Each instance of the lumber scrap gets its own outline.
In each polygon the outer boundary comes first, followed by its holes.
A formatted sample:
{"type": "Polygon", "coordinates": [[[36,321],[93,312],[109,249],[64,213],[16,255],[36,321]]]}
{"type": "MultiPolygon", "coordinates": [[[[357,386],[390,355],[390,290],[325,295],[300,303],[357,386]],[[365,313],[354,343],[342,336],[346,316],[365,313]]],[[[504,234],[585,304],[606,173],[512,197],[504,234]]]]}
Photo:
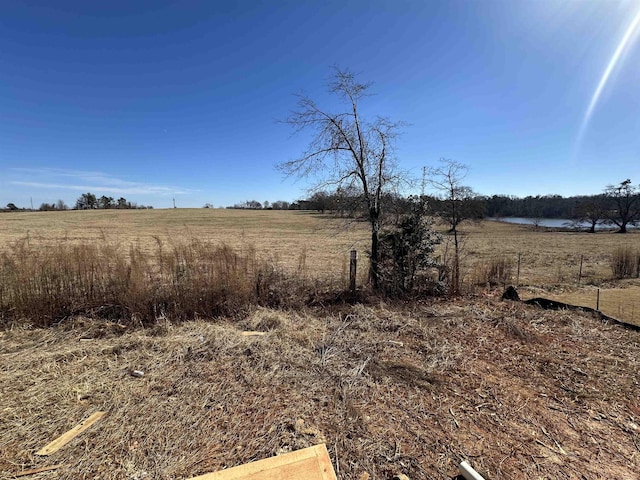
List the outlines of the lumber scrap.
{"type": "Polygon", "coordinates": [[[35,455],[46,456],[56,452],[74,438],[90,427],[104,416],[107,413],[99,411],[94,413],[88,418],[47,445],[36,453],[35,455]]]}
{"type": "Polygon", "coordinates": [[[37,474],[40,473],[57,469],[62,467],[64,465],[62,464],[58,464],[54,465],[42,467],[41,467],[28,470],[25,470],[21,472],[14,474],[14,477],[20,477],[37,474]]]}
{"type": "Polygon", "coordinates": [[[241,331],[241,336],[262,336],[266,335],[266,332],[256,331],[243,331],[242,333],[241,331]]]}
{"type": "Polygon", "coordinates": [[[216,472],[210,473],[195,477],[189,480],[315,480],[337,480],[335,472],[331,463],[325,444],[315,446],[281,455],[216,472]]]}

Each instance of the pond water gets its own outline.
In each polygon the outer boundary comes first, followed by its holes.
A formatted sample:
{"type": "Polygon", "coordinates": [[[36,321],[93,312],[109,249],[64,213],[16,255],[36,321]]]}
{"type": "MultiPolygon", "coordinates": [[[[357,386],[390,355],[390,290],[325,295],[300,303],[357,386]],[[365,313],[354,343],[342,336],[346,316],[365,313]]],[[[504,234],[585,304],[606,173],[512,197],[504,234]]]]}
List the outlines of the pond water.
{"type": "MultiPolygon", "coordinates": [[[[538,219],[523,217],[493,217],[487,219],[493,221],[499,221],[509,223],[528,225],[535,225],[536,220],[538,221],[538,225],[542,227],[553,228],[589,229],[591,224],[584,222],[577,224],[571,219],[538,219]]],[[[614,225],[599,225],[595,226],[597,230],[605,230],[618,228],[614,225]]],[[[636,228],[631,225],[627,225],[627,229],[636,228]]]]}

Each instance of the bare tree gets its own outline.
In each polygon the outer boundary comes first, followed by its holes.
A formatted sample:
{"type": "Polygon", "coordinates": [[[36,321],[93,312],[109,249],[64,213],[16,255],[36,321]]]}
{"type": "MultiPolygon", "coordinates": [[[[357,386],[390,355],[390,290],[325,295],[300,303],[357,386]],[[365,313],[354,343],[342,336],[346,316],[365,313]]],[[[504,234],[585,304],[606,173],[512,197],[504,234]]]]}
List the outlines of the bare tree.
{"type": "Polygon", "coordinates": [[[309,130],[314,133],[306,151],[299,158],[279,164],[279,168],[286,174],[301,177],[313,177],[316,189],[335,188],[358,191],[362,199],[371,231],[370,276],[374,290],[380,287],[379,262],[379,237],[383,195],[402,177],[392,156],[394,142],[401,124],[378,116],[368,122],[359,111],[360,103],[368,94],[371,83],[359,83],[352,72],[335,68],[333,77],[328,86],[330,92],[342,102],[343,108],[335,113],[321,108],[310,98],[304,95],[298,95],[298,107],[285,122],[291,125],[296,131],[309,130]]]}
{"type": "Polygon", "coordinates": [[[608,221],[619,227],[618,233],[627,233],[627,225],[634,225],[640,218],[640,187],[634,187],[629,178],[618,185],[608,185],[605,190],[605,195],[614,201],[615,207],[608,216],[608,221]]]}
{"type": "Polygon", "coordinates": [[[605,198],[601,195],[588,197],[580,201],[576,207],[577,221],[579,223],[587,223],[589,227],[588,233],[595,233],[597,225],[598,225],[605,219],[607,212],[605,204],[605,198]]]}
{"type": "Polygon", "coordinates": [[[430,169],[428,183],[432,185],[440,194],[442,201],[437,215],[448,225],[450,234],[452,234],[454,247],[453,262],[451,269],[451,279],[450,294],[457,295],[460,291],[460,243],[458,227],[464,220],[475,218],[479,213],[475,211],[479,207],[473,198],[474,194],[470,187],[461,184],[468,172],[468,166],[449,159],[442,159],[440,167],[430,169]]]}

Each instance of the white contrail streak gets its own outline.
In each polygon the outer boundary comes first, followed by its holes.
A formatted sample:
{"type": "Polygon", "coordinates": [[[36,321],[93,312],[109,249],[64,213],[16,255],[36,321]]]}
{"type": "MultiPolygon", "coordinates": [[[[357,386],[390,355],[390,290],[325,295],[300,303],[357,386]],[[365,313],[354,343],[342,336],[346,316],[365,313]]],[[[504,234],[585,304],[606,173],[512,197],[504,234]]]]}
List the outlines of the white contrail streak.
{"type": "Polygon", "coordinates": [[[588,125],[603,90],[606,85],[609,78],[617,63],[628,44],[634,33],[640,24],[640,10],[638,12],[627,29],[622,39],[618,45],[603,74],[590,102],[583,118],[577,139],[576,145],[578,149],[581,144],[588,125]]]}

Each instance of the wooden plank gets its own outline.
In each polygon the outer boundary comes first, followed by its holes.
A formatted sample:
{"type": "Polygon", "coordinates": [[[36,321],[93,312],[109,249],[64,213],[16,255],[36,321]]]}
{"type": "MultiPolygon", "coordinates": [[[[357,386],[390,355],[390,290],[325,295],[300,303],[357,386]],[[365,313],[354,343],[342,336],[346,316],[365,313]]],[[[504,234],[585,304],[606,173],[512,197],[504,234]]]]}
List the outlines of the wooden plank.
{"type": "Polygon", "coordinates": [[[315,446],[243,465],[224,470],[195,477],[189,480],[338,480],[330,460],[325,444],[315,446]]]}
{"type": "Polygon", "coordinates": [[[56,452],[74,438],[90,427],[104,416],[107,412],[96,412],[72,429],[68,431],[37,452],[35,455],[46,456],[56,452]]]}
{"type": "Polygon", "coordinates": [[[14,474],[14,477],[19,477],[37,474],[38,473],[54,470],[59,468],[63,466],[63,464],[58,464],[54,465],[27,470],[14,474]]]}
{"type": "Polygon", "coordinates": [[[262,336],[266,335],[266,332],[256,331],[243,331],[242,333],[241,331],[241,336],[262,336]]]}

